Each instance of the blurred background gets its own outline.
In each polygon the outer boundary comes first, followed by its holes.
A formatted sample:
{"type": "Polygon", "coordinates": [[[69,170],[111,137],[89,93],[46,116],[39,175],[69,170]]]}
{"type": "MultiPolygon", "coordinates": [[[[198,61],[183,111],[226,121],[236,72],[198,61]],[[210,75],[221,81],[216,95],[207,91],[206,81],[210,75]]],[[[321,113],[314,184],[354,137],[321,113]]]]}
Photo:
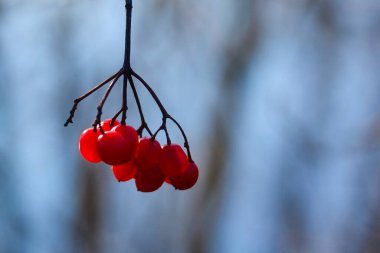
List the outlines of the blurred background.
{"type": "MultiPolygon", "coordinates": [[[[133,181],[121,184],[116,182],[109,167],[103,164],[89,164],[82,159],[77,148],[79,134],[93,123],[96,107],[104,91],[99,91],[81,104],[70,128],[63,127],[74,99],[119,69],[123,61],[125,18],[123,0],[0,0],[0,113],[2,121],[0,135],[0,253],[65,253],[69,252],[184,253],[373,253],[380,252],[380,87],[380,2],[376,0],[238,0],[144,0],[134,1],[132,28],[132,62],[134,69],[149,82],[171,114],[181,123],[188,135],[194,158],[200,168],[200,178],[196,187],[188,191],[174,191],[168,184],[150,195],[137,192],[133,181]]],[[[153,130],[160,126],[161,116],[149,94],[139,85],[145,115],[153,130]]],[[[121,91],[119,86],[108,100],[104,116],[111,117],[121,106],[121,91]]],[[[128,122],[138,128],[139,122],[138,112],[133,101],[128,112],[128,122]]],[[[179,131],[171,124],[169,129],[175,143],[183,143],[179,131]]]]}

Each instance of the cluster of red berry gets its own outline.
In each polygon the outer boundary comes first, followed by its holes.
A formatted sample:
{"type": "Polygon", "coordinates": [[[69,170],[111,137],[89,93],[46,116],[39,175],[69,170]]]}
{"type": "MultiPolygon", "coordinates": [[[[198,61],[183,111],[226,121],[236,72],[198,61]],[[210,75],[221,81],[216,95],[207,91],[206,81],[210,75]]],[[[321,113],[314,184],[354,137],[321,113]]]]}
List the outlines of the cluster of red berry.
{"type": "Polygon", "coordinates": [[[96,118],[91,128],[84,131],[80,137],[79,144],[79,149],[85,160],[94,163],[103,162],[112,166],[113,173],[118,181],[127,181],[134,178],[138,190],[144,192],[151,192],[160,188],[164,182],[170,184],[176,189],[185,190],[194,186],[198,179],[199,172],[197,166],[192,159],[188,140],[184,130],[177,120],[169,114],[149,84],[131,68],[130,60],[131,46],[131,30],[132,0],[126,0],[126,33],[124,63],[120,70],[81,96],[75,99],[69,116],[64,125],[68,126],[72,122],[79,103],[110,82],[109,87],[98,105],[96,118]],[[162,117],[162,124],[153,134],[145,119],[134,79],[138,80],[148,91],[161,111],[162,117]],[[123,77],[122,107],[112,119],[101,121],[103,108],[111,92],[121,77],[123,77]],[[141,124],[137,130],[126,124],[128,106],[127,101],[127,92],[129,86],[132,90],[140,116],[141,124]],[[171,142],[167,125],[169,119],[179,128],[184,140],[184,147],[188,154],[178,145],[171,142]],[[167,145],[161,146],[156,137],[160,131],[165,131],[167,145]],[[146,130],[150,137],[143,138],[143,130],[146,130]],[[121,124],[116,120],[121,113],[121,124]]]}
{"type": "Polygon", "coordinates": [[[176,144],[168,144],[162,147],[159,142],[152,137],[140,139],[135,129],[130,126],[121,124],[116,120],[109,119],[102,122],[100,126],[94,130],[92,127],[85,130],[80,137],[79,144],[79,149],[83,157],[88,161],[94,163],[103,162],[111,166],[115,177],[119,182],[124,182],[134,178],[137,189],[142,192],[152,192],[160,188],[164,182],[172,185],[175,189],[186,190],[195,185],[199,174],[197,166],[193,161],[189,160],[182,148],[176,144]]]}

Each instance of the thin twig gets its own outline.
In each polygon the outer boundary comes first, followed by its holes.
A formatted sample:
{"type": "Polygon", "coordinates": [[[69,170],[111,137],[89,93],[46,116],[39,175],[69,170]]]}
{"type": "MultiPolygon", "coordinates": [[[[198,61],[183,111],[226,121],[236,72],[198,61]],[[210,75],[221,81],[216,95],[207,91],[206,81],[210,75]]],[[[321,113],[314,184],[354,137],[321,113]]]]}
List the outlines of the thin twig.
{"type": "Polygon", "coordinates": [[[141,82],[151,95],[155,101],[158,106],[164,117],[169,115],[158,97],[148,83],[140,76],[135,72],[132,70],[131,74],[135,77],[141,82]]]}
{"type": "Polygon", "coordinates": [[[102,134],[104,133],[104,132],[101,126],[101,118],[103,107],[108,97],[114,86],[120,77],[121,75],[121,73],[119,73],[112,82],[109,86],[106,92],[97,108],[98,112],[95,120],[93,124],[94,130],[95,130],[98,125],[102,134]]]}
{"type": "Polygon", "coordinates": [[[127,112],[128,108],[127,103],[127,75],[124,71],[123,76],[123,99],[122,97],[123,104],[122,108],[123,108],[122,114],[122,118],[121,123],[122,125],[126,125],[127,112]]]}
{"type": "Polygon", "coordinates": [[[123,112],[123,108],[121,108],[114,116],[111,121],[111,125],[115,125],[114,124],[119,115],[123,112]]]}
{"type": "Polygon", "coordinates": [[[114,74],[110,77],[99,84],[97,85],[89,91],[87,92],[83,95],[75,99],[74,102],[72,109],[70,111],[70,115],[66,121],[64,125],[66,127],[71,123],[73,123],[73,119],[75,114],[75,112],[79,103],[86,98],[112,80],[117,76],[120,74],[121,70],[118,71],[118,72],[114,74]]]}
{"type": "Polygon", "coordinates": [[[73,122],[74,115],[79,103],[86,98],[109,82],[112,81],[97,108],[97,113],[96,118],[93,124],[94,130],[95,132],[98,126],[103,135],[104,131],[101,125],[101,118],[104,105],[110,93],[120,77],[123,75],[123,103],[122,107],[115,115],[112,119],[111,124],[112,126],[121,113],[122,115],[121,124],[126,125],[127,112],[128,108],[127,101],[127,87],[129,82],[134,95],[139,112],[141,121],[141,125],[137,130],[137,132],[141,138],[143,130],[146,129],[153,140],[162,129],[165,133],[168,145],[172,144],[167,127],[167,119],[172,120],[179,129],[184,139],[184,146],[187,151],[189,161],[193,162],[187,137],[181,125],[168,113],[160,100],[154,91],[144,79],[132,70],[130,63],[131,49],[131,29],[132,7],[132,0],[126,0],[126,27],[125,48],[124,61],[122,69],[80,97],[74,100],[74,104],[70,112],[70,115],[65,124],[65,126],[73,122]],[[132,77],[137,78],[148,91],[153,98],[162,113],[162,123],[158,130],[153,134],[148,125],[145,119],[139,97],[132,77]]]}
{"type": "Polygon", "coordinates": [[[163,116],[163,122],[161,126],[156,132],[153,136],[152,138],[155,138],[159,131],[164,130],[167,135],[168,143],[169,145],[170,141],[170,138],[168,138],[168,134],[166,126],[166,119],[170,119],[176,124],[179,129],[180,130],[185,142],[184,143],[184,147],[186,148],[188,155],[189,161],[191,162],[193,161],[191,155],[190,149],[187,137],[181,125],[169,114],[168,113],[161,102],[158,97],[150,86],[143,78],[133,71],[132,70],[132,75],[135,77],[141,82],[151,95],[157,104],[160,109],[163,116]]]}
{"type": "Polygon", "coordinates": [[[192,162],[193,162],[190,150],[190,148],[187,137],[185,133],[185,132],[182,127],[172,116],[168,116],[168,119],[171,119],[177,126],[181,132],[183,136],[184,140],[184,147],[186,148],[188,156],[189,161],[192,162]]]}
{"type": "Polygon", "coordinates": [[[162,119],[162,123],[158,130],[156,131],[152,137],[152,139],[155,139],[158,133],[162,130],[164,130],[165,134],[166,134],[167,144],[170,145],[171,145],[171,139],[170,139],[166,124],[167,120],[168,117],[163,117],[162,119]]]}
{"type": "Polygon", "coordinates": [[[141,125],[137,130],[138,133],[140,137],[142,137],[142,133],[145,128],[151,137],[153,135],[145,120],[144,114],[143,113],[142,108],[135,85],[133,79],[131,75],[129,75],[128,78],[128,80],[132,89],[135,99],[139,112],[141,121],[141,125]]]}

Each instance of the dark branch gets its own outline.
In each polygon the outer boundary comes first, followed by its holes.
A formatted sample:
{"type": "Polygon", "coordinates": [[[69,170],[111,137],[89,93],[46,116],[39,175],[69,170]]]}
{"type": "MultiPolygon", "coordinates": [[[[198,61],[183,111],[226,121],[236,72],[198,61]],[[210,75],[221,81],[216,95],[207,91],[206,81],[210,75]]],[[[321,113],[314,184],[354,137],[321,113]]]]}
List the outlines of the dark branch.
{"type": "Polygon", "coordinates": [[[181,125],[170,115],[168,113],[160,100],[154,91],[144,79],[132,70],[130,62],[131,54],[131,32],[132,6],[132,0],[126,0],[126,24],[125,47],[124,61],[122,69],[80,97],[74,100],[74,104],[70,112],[70,115],[65,124],[65,126],[73,122],[74,115],[79,103],[86,98],[109,82],[112,81],[97,108],[97,113],[96,118],[93,124],[94,130],[95,132],[98,125],[100,130],[104,135],[104,131],[101,125],[101,118],[104,105],[110,93],[120,77],[123,75],[123,96],[122,98],[123,102],[122,107],[115,115],[112,119],[111,124],[112,126],[121,113],[122,115],[121,124],[126,125],[127,112],[128,108],[127,103],[127,87],[129,82],[134,95],[139,112],[141,121],[141,125],[137,130],[137,132],[141,138],[143,130],[146,129],[152,138],[155,139],[158,134],[162,129],[165,133],[168,145],[172,144],[167,127],[167,118],[173,121],[179,129],[184,139],[184,147],[186,148],[189,161],[193,162],[187,137],[181,125]],[[132,76],[138,79],[151,95],[162,113],[162,123],[158,130],[153,134],[148,125],[145,119],[140,101],[132,76]]]}
{"type": "Polygon", "coordinates": [[[168,118],[172,120],[177,126],[181,132],[183,136],[184,140],[184,147],[186,148],[188,156],[189,161],[192,162],[193,162],[190,150],[190,148],[187,137],[185,133],[185,132],[181,126],[172,116],[168,116],[168,118]]]}
{"type": "Polygon", "coordinates": [[[185,142],[184,143],[184,147],[186,148],[188,155],[189,161],[191,162],[193,161],[191,155],[190,149],[187,137],[181,125],[170,115],[169,115],[161,102],[158,97],[153,90],[145,80],[132,70],[132,75],[138,79],[145,87],[151,95],[157,104],[160,109],[163,116],[163,120],[162,124],[158,130],[155,133],[152,138],[155,138],[159,131],[164,130],[166,134],[168,145],[171,142],[169,136],[166,125],[166,121],[167,119],[171,119],[176,125],[180,130],[185,142]]]}
{"type": "Polygon", "coordinates": [[[114,116],[111,121],[111,125],[115,125],[114,124],[116,120],[123,111],[123,108],[121,108],[114,116]]]}
{"type": "Polygon", "coordinates": [[[130,76],[129,74],[128,79],[129,82],[134,95],[137,106],[139,111],[141,122],[141,126],[137,129],[137,133],[138,133],[140,137],[142,137],[142,133],[145,128],[150,135],[151,136],[153,135],[146,122],[143,113],[142,108],[138,95],[133,79],[131,75],[130,76]]]}
{"type": "Polygon", "coordinates": [[[103,107],[108,97],[114,86],[120,77],[121,76],[120,72],[112,82],[106,92],[97,108],[98,112],[95,120],[93,124],[94,130],[98,126],[100,127],[100,131],[103,133],[104,133],[102,129],[100,124],[101,122],[101,118],[103,107]]]}
{"type": "Polygon", "coordinates": [[[126,6],[125,4],[126,10],[126,26],[125,45],[125,49],[124,62],[123,67],[125,70],[130,69],[131,65],[130,65],[131,45],[131,29],[132,9],[132,0],[126,0],[126,6]]]}
{"type": "Polygon", "coordinates": [[[158,97],[148,83],[140,76],[132,70],[131,74],[135,77],[141,82],[151,95],[155,101],[159,108],[162,113],[163,116],[166,117],[169,115],[158,97]]]}
{"type": "Polygon", "coordinates": [[[127,103],[127,76],[125,72],[123,75],[123,99],[122,97],[123,104],[122,108],[123,108],[122,114],[122,118],[121,123],[122,125],[126,125],[126,120],[127,116],[126,116],[128,108],[127,103]]]}
{"type": "Polygon", "coordinates": [[[94,87],[94,88],[89,91],[83,95],[79,97],[74,100],[74,104],[70,112],[70,115],[66,121],[64,125],[66,127],[71,123],[73,123],[73,119],[75,114],[76,108],[77,110],[78,105],[82,100],[86,98],[112,80],[117,76],[120,75],[121,70],[118,71],[118,72],[114,74],[110,77],[94,87]]]}

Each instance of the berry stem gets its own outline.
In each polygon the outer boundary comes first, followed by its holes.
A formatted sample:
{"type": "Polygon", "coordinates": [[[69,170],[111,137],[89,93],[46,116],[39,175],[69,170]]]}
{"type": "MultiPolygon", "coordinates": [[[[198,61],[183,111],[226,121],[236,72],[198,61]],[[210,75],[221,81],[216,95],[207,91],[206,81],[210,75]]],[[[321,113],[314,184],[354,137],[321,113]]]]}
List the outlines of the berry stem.
{"type": "Polygon", "coordinates": [[[165,108],[158,97],[148,83],[140,76],[135,72],[132,70],[131,74],[135,77],[141,82],[151,95],[155,101],[159,108],[162,113],[163,117],[167,117],[169,115],[166,110],[165,108]]]}
{"type": "Polygon", "coordinates": [[[132,10],[133,6],[132,5],[132,0],[126,0],[126,6],[125,4],[126,12],[126,27],[125,44],[125,48],[124,63],[123,65],[124,71],[130,70],[131,68],[130,60],[131,50],[131,28],[132,10]]]}
{"type": "Polygon", "coordinates": [[[168,113],[156,94],[155,93],[148,83],[140,76],[132,70],[131,74],[135,77],[141,82],[151,95],[155,101],[159,108],[161,112],[163,117],[163,121],[161,126],[152,137],[154,139],[158,133],[159,131],[164,130],[166,134],[168,144],[170,144],[171,143],[167,129],[166,125],[167,119],[169,119],[173,121],[179,129],[180,130],[185,142],[184,141],[184,146],[187,150],[188,158],[190,162],[193,162],[187,137],[181,125],[168,113]]]}
{"type": "Polygon", "coordinates": [[[77,108],[78,104],[83,100],[102,87],[117,77],[121,72],[121,70],[119,70],[119,71],[111,76],[107,79],[102,82],[83,95],[75,99],[74,102],[72,109],[70,111],[70,115],[66,121],[64,125],[66,127],[71,123],[73,123],[73,119],[77,108]]]}
{"type": "MultiPolygon", "coordinates": [[[[97,108],[98,112],[95,120],[93,124],[94,130],[95,131],[97,126],[99,126],[101,133],[104,134],[104,132],[101,126],[101,118],[103,107],[108,97],[114,86],[118,80],[121,76],[121,73],[118,73],[118,74],[109,86],[106,92],[97,108]]],[[[125,109],[124,107],[123,109],[125,109]]]]}
{"type": "Polygon", "coordinates": [[[132,0],[126,0],[125,9],[126,7],[126,23],[125,44],[125,50],[123,68],[123,107],[121,124],[126,125],[127,112],[128,108],[127,103],[127,80],[130,75],[131,69],[130,59],[131,51],[131,28],[132,10],[133,6],[132,5],[132,0]]]}
{"type": "Polygon", "coordinates": [[[141,138],[143,130],[146,129],[154,141],[159,131],[164,130],[166,135],[167,144],[170,145],[171,141],[167,127],[167,120],[169,119],[174,122],[179,129],[184,139],[184,147],[186,148],[189,161],[193,162],[187,137],[182,127],[167,111],[154,91],[144,79],[132,70],[130,61],[131,57],[131,34],[132,4],[132,0],[125,0],[126,16],[125,52],[123,66],[118,72],[99,84],[83,95],[74,100],[74,104],[70,112],[70,115],[64,125],[65,127],[72,123],[77,108],[79,103],[86,98],[109,82],[111,82],[99,105],[98,104],[96,118],[93,124],[94,130],[95,132],[98,125],[101,133],[104,134],[104,131],[101,125],[101,118],[104,105],[111,91],[121,76],[123,76],[123,97],[122,108],[115,115],[112,119],[111,124],[112,126],[121,113],[122,115],[121,125],[126,125],[127,112],[128,108],[127,103],[127,95],[128,81],[130,85],[134,95],[139,112],[141,121],[141,125],[137,131],[137,132],[141,138]],[[139,80],[148,91],[153,98],[162,113],[162,123],[158,130],[153,134],[148,125],[145,119],[140,101],[133,79],[133,77],[139,80]]]}
{"type": "Polygon", "coordinates": [[[192,157],[191,155],[190,148],[187,137],[185,133],[185,132],[181,126],[173,117],[169,115],[168,118],[174,122],[177,126],[181,132],[183,136],[184,140],[184,147],[186,148],[189,161],[193,163],[192,157]]]}
{"type": "Polygon", "coordinates": [[[113,126],[116,120],[123,111],[123,108],[121,108],[113,117],[111,121],[111,124],[109,125],[113,126]]]}
{"type": "Polygon", "coordinates": [[[139,97],[132,77],[130,74],[128,77],[128,80],[132,89],[136,102],[139,111],[141,122],[141,126],[137,129],[137,133],[138,133],[140,137],[142,137],[142,133],[145,128],[151,137],[153,134],[149,128],[147,123],[146,123],[139,97]]]}
{"type": "Polygon", "coordinates": [[[155,139],[158,133],[162,130],[164,130],[165,134],[166,134],[167,144],[170,145],[171,145],[171,141],[167,128],[166,124],[167,120],[168,117],[165,117],[165,115],[162,119],[162,123],[158,130],[156,131],[152,137],[153,141],[155,139]]]}
{"type": "Polygon", "coordinates": [[[128,108],[127,103],[127,76],[125,72],[124,71],[123,78],[123,96],[122,117],[121,123],[122,125],[126,125],[126,116],[128,108]]]}

